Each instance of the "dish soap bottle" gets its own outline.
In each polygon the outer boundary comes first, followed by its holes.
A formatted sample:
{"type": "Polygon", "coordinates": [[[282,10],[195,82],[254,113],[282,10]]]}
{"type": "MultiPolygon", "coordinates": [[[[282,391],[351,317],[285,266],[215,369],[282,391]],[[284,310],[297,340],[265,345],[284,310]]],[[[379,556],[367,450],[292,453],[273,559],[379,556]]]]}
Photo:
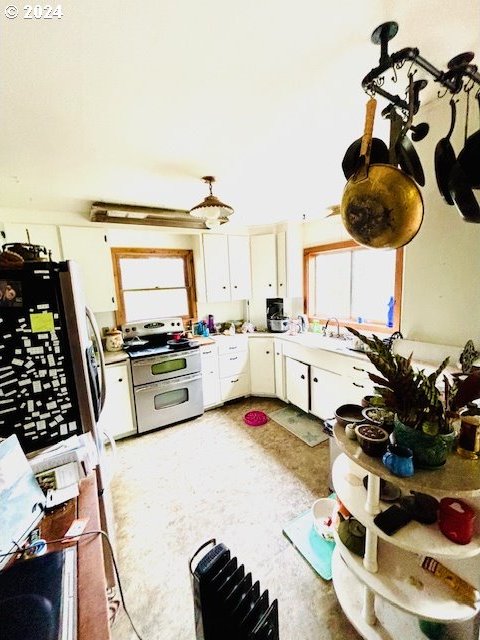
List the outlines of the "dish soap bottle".
{"type": "Polygon", "coordinates": [[[386,326],[390,328],[394,327],[393,326],[394,312],[394,298],[391,296],[388,303],[387,320],[386,326]]]}

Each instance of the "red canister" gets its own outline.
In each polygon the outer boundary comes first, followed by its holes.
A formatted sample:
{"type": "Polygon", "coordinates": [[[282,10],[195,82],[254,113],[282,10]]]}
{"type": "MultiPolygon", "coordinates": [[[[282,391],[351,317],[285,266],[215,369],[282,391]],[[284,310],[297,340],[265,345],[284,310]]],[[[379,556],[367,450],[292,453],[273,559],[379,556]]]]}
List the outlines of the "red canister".
{"type": "Polygon", "coordinates": [[[476,513],[471,507],[461,500],[454,498],[444,498],[440,500],[439,515],[439,528],[446,537],[458,544],[468,544],[471,540],[473,536],[476,513]]]}

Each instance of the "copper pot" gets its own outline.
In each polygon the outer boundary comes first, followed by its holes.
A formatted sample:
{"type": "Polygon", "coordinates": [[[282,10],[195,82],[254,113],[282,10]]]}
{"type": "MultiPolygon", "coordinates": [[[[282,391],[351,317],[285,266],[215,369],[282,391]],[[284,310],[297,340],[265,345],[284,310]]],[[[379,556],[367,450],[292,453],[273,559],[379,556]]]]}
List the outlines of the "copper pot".
{"type": "Polygon", "coordinates": [[[395,249],[409,243],[418,232],[423,220],[423,200],[415,181],[398,168],[388,164],[377,164],[370,166],[370,150],[376,101],[372,99],[367,103],[367,110],[364,135],[362,141],[362,160],[355,174],[349,179],[343,193],[341,205],[341,214],[344,226],[353,239],[363,246],[374,248],[395,249]]]}

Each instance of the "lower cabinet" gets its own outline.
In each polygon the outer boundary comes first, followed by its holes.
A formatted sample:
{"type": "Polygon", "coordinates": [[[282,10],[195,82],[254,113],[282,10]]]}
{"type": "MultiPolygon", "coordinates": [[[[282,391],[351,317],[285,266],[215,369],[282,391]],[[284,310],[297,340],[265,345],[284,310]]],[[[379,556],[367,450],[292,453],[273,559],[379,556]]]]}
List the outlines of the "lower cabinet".
{"type": "Polygon", "coordinates": [[[106,395],[105,404],[99,420],[99,427],[111,437],[117,439],[137,433],[131,392],[130,371],[128,362],[121,362],[112,364],[106,366],[105,371],[106,395]]]}
{"type": "Polygon", "coordinates": [[[269,396],[275,396],[275,369],[274,340],[271,338],[251,338],[248,343],[249,349],[250,381],[252,395],[269,396]]]}
{"type": "Polygon", "coordinates": [[[222,402],[245,396],[250,394],[250,387],[248,339],[246,335],[237,335],[233,336],[221,336],[216,341],[218,346],[219,358],[220,393],[222,402]]]}
{"type": "Polygon", "coordinates": [[[218,348],[216,344],[210,344],[200,346],[202,369],[203,401],[205,410],[221,403],[219,371],[218,354],[218,348]]]}
{"type": "Polygon", "coordinates": [[[285,366],[284,361],[282,341],[274,338],[274,364],[275,386],[275,395],[280,399],[284,401],[286,400],[285,385],[285,366]]]}
{"type": "Polygon", "coordinates": [[[286,357],[286,396],[288,401],[297,406],[305,412],[309,412],[309,365],[289,357],[286,357]]]}
{"type": "Polygon", "coordinates": [[[363,370],[356,375],[352,368],[352,376],[343,375],[329,370],[311,366],[310,371],[310,388],[311,396],[310,405],[310,410],[313,414],[322,419],[329,419],[334,417],[336,409],[340,406],[347,403],[360,404],[363,396],[373,393],[373,383],[369,380],[365,371],[363,370]]]}

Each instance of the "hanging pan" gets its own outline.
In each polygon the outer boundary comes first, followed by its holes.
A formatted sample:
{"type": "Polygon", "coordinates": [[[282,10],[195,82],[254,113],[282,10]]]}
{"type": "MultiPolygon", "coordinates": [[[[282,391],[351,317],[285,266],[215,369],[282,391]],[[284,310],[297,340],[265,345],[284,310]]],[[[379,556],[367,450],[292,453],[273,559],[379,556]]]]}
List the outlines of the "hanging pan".
{"type": "Polygon", "coordinates": [[[453,198],[450,194],[448,183],[452,169],[456,161],[456,155],[450,140],[452,134],[455,126],[456,118],[456,104],[454,98],[450,99],[451,115],[451,120],[450,127],[445,137],[439,140],[436,146],[434,158],[436,180],[440,192],[446,202],[450,205],[454,204],[453,198]]]}
{"type": "Polygon", "coordinates": [[[370,166],[370,143],[372,135],[376,103],[372,97],[367,104],[364,136],[362,137],[361,156],[362,160],[356,172],[348,181],[343,193],[341,205],[341,212],[343,223],[349,234],[361,245],[373,248],[396,249],[410,242],[419,230],[423,219],[423,200],[415,181],[398,168],[387,164],[378,164],[370,166]]]}
{"type": "MultiPolygon", "coordinates": [[[[471,189],[480,189],[480,129],[468,137],[463,148],[458,157],[458,161],[465,173],[469,181],[471,189]]],[[[476,97],[480,110],[480,91],[477,91],[476,97]]]]}
{"type": "Polygon", "coordinates": [[[421,186],[425,186],[425,177],[421,162],[417,152],[412,142],[407,134],[412,127],[414,108],[415,103],[418,101],[418,94],[427,84],[426,80],[413,81],[413,76],[410,76],[409,91],[409,107],[408,118],[399,137],[397,144],[397,155],[399,164],[402,170],[410,176],[421,186]]]}
{"type": "MultiPolygon", "coordinates": [[[[449,175],[448,186],[451,197],[460,214],[466,222],[480,223],[480,206],[473,192],[467,175],[458,159],[454,164],[449,175]]],[[[470,93],[467,91],[467,103],[465,127],[465,144],[467,140],[469,107],[469,101],[470,93]]]]}

